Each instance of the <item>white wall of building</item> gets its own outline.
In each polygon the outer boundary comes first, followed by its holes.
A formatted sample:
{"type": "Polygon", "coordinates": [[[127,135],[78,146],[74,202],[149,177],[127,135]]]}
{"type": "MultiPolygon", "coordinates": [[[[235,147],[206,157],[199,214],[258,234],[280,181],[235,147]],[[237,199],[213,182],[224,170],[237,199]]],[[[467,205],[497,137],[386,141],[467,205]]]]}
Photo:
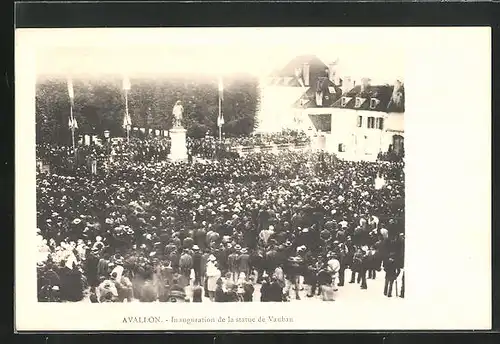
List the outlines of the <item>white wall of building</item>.
{"type": "Polygon", "coordinates": [[[393,135],[400,135],[404,137],[404,113],[389,113],[372,111],[336,108],[318,108],[298,109],[293,107],[294,103],[307,89],[299,87],[269,86],[261,84],[261,100],[257,116],[257,120],[259,124],[258,131],[263,132],[277,132],[283,129],[298,129],[314,134],[315,130],[307,130],[314,127],[309,115],[321,115],[328,114],[332,116],[330,133],[322,133],[326,137],[325,149],[346,159],[355,160],[375,160],[379,152],[386,152],[393,141],[393,135]],[[373,117],[375,122],[375,128],[367,128],[368,117],[373,117]],[[377,118],[383,118],[383,129],[377,129],[377,118]],[[358,116],[362,116],[362,126],[358,128],[358,116]],[[339,144],[343,144],[344,152],[339,151],[339,144]]]}
{"type": "Polygon", "coordinates": [[[404,113],[388,113],[385,122],[384,133],[382,139],[382,151],[387,151],[389,145],[393,143],[393,135],[400,135],[404,137],[404,113]]]}
{"type": "Polygon", "coordinates": [[[277,132],[287,128],[293,128],[297,126],[294,120],[295,116],[299,114],[293,106],[295,101],[301,97],[306,92],[306,88],[298,87],[276,86],[260,85],[260,104],[257,113],[258,131],[263,132],[277,132]]]}
{"type": "Polygon", "coordinates": [[[334,153],[341,157],[352,160],[375,160],[379,152],[386,152],[393,139],[393,135],[400,135],[404,137],[404,114],[396,113],[389,113],[370,111],[359,111],[351,109],[343,109],[333,108],[327,109],[316,108],[304,110],[305,115],[332,113],[331,133],[326,134],[326,150],[334,153]],[[368,128],[368,118],[373,116],[374,120],[375,128],[368,128]],[[383,125],[382,129],[377,129],[377,118],[383,119],[383,125]],[[362,116],[362,125],[358,128],[358,116],[362,116]],[[339,147],[342,143],[344,151],[339,151],[339,147]]]}

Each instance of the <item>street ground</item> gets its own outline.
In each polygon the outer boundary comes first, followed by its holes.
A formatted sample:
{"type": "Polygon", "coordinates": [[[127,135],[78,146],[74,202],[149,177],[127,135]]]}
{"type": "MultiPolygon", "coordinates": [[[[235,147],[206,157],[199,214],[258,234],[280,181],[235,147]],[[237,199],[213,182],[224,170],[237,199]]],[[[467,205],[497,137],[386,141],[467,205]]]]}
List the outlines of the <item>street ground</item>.
{"type": "MultiPolygon", "coordinates": [[[[345,273],[346,282],[344,286],[338,287],[338,291],[335,294],[335,301],[343,303],[352,301],[353,299],[357,303],[366,301],[368,303],[376,301],[380,301],[384,299],[389,300],[395,300],[393,302],[397,302],[396,300],[405,300],[396,295],[396,284],[394,285],[392,298],[388,298],[383,294],[385,273],[383,272],[378,272],[375,280],[371,279],[367,279],[367,289],[361,289],[359,284],[356,283],[350,284],[351,271],[348,268],[345,273]]],[[[321,301],[321,297],[316,295],[312,297],[307,297],[310,286],[304,285],[302,290],[299,291],[300,300],[296,300],[294,290],[290,290],[290,302],[304,302],[302,301],[314,302],[321,301]]],[[[256,284],[254,293],[253,302],[260,302],[260,284],[256,284]]],[[[191,295],[190,287],[186,287],[187,296],[190,297],[191,295]]],[[[86,297],[81,302],[90,302],[88,298],[88,293],[86,293],[86,297]]],[[[208,297],[204,297],[202,302],[211,302],[208,297]]],[[[398,282],[397,289],[400,290],[401,286],[399,280],[398,282]]],[[[138,300],[134,300],[131,302],[139,302],[138,300]]]]}

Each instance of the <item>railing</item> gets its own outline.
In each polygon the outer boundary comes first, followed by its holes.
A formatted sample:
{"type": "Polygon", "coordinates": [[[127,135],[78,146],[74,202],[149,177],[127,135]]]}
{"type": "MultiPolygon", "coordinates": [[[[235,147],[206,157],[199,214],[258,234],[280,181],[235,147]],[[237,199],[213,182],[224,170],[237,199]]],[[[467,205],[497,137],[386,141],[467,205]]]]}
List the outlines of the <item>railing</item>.
{"type": "Polygon", "coordinates": [[[263,152],[267,153],[276,152],[280,152],[290,150],[300,150],[307,149],[310,145],[306,143],[302,143],[298,144],[289,143],[287,144],[273,144],[254,146],[239,146],[231,147],[230,150],[237,153],[242,154],[254,153],[263,152]]]}

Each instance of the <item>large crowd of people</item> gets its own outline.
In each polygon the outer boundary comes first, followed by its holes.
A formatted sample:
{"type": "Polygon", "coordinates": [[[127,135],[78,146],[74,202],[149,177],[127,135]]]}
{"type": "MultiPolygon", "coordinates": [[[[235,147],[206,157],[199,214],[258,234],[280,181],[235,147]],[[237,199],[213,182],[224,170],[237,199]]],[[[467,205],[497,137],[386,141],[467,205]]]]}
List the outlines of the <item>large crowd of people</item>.
{"type": "MultiPolygon", "coordinates": [[[[74,155],[70,148],[41,145],[37,147],[37,156],[58,168],[37,172],[38,297],[40,301],[140,302],[206,302],[262,301],[281,302],[300,298],[299,291],[305,288],[307,296],[333,302],[337,290],[347,283],[359,283],[361,289],[370,288],[369,280],[376,278],[378,271],[385,270],[385,288],[379,292],[389,297],[395,295],[394,281],[403,274],[403,282],[397,296],[404,296],[404,163],[400,161],[354,162],[339,160],[329,154],[298,151],[263,152],[183,162],[168,162],[168,139],[135,140],[115,146],[89,146],[86,152],[78,151],[94,160],[100,156],[106,168],[88,168],[88,164],[69,165],[74,155]],[[260,296],[255,298],[257,288],[260,296]]],[[[200,146],[190,139],[190,154],[202,155],[200,146]]]]}
{"type": "MultiPolygon", "coordinates": [[[[37,145],[36,155],[40,165],[44,164],[54,167],[56,171],[65,173],[77,166],[86,166],[88,170],[92,171],[92,165],[99,166],[106,166],[109,160],[127,160],[152,162],[167,161],[171,143],[169,137],[159,136],[131,136],[129,140],[122,138],[120,140],[100,139],[98,144],[93,143],[86,145],[81,142],[77,143],[74,151],[71,146],[42,143],[37,145]]],[[[310,138],[304,132],[294,131],[285,131],[278,133],[267,133],[244,137],[224,137],[222,142],[208,134],[202,138],[188,138],[186,143],[190,159],[197,157],[208,159],[215,159],[236,157],[238,149],[242,147],[250,149],[256,147],[282,145],[287,144],[297,146],[305,146],[310,142],[310,138]]]]}

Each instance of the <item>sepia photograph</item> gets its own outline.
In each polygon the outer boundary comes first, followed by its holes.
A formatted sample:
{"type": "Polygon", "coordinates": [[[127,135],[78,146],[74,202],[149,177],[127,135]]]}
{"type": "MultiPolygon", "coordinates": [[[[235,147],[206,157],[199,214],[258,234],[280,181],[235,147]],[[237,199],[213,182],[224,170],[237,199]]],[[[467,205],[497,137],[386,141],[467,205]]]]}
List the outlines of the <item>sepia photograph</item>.
{"type": "Polygon", "coordinates": [[[47,70],[41,61],[36,83],[37,237],[40,243],[37,270],[39,302],[257,302],[334,301],[338,298],[404,298],[404,78],[398,76],[400,64],[371,71],[357,53],[361,47],[336,47],[299,55],[280,53],[283,63],[243,59],[215,46],[169,47],[168,53],[156,47],[144,47],[135,56],[140,67],[150,63],[155,72],[149,74],[135,69],[132,62],[125,71],[98,68],[119,56],[127,63],[127,55],[112,49],[73,51],[67,48],[47,53],[47,70]],[[64,56],[83,65],[65,73],[49,70],[48,65],[64,56]],[[218,55],[212,63],[231,65],[231,70],[208,66],[200,50],[218,55]]]}
{"type": "MultiPolygon", "coordinates": [[[[168,323],[169,327],[221,323],[280,323],[282,327],[297,321],[294,314],[321,318],[322,310],[349,309],[354,314],[369,311],[370,317],[386,308],[393,318],[416,303],[423,292],[419,285],[429,283],[415,275],[412,288],[405,290],[405,278],[411,278],[415,263],[407,269],[405,209],[415,204],[406,199],[407,154],[405,150],[406,108],[414,117],[420,111],[405,104],[415,88],[404,88],[410,60],[404,40],[396,40],[384,48],[364,40],[338,39],[330,44],[318,35],[335,36],[340,28],[303,29],[285,28],[210,29],[206,31],[187,29],[164,29],[166,40],[156,43],[139,29],[120,36],[105,28],[87,36],[77,30],[60,30],[49,45],[41,43],[29,59],[32,103],[25,113],[32,111],[34,165],[32,207],[36,212],[35,227],[22,233],[35,243],[20,247],[34,259],[26,263],[36,275],[29,278],[35,283],[28,298],[39,304],[108,311],[112,302],[137,311],[115,315],[119,324],[168,323]],[[263,318],[237,313],[249,304],[270,303],[278,313],[263,313],[263,318]],[[160,307],[169,311],[168,316],[139,310],[167,303],[185,304],[160,307]],[[62,37],[86,37],[68,44],[62,37]]],[[[408,235],[422,256],[426,248],[416,239],[418,228],[408,235]]],[[[373,325],[383,323],[384,311],[373,325]]]]}

